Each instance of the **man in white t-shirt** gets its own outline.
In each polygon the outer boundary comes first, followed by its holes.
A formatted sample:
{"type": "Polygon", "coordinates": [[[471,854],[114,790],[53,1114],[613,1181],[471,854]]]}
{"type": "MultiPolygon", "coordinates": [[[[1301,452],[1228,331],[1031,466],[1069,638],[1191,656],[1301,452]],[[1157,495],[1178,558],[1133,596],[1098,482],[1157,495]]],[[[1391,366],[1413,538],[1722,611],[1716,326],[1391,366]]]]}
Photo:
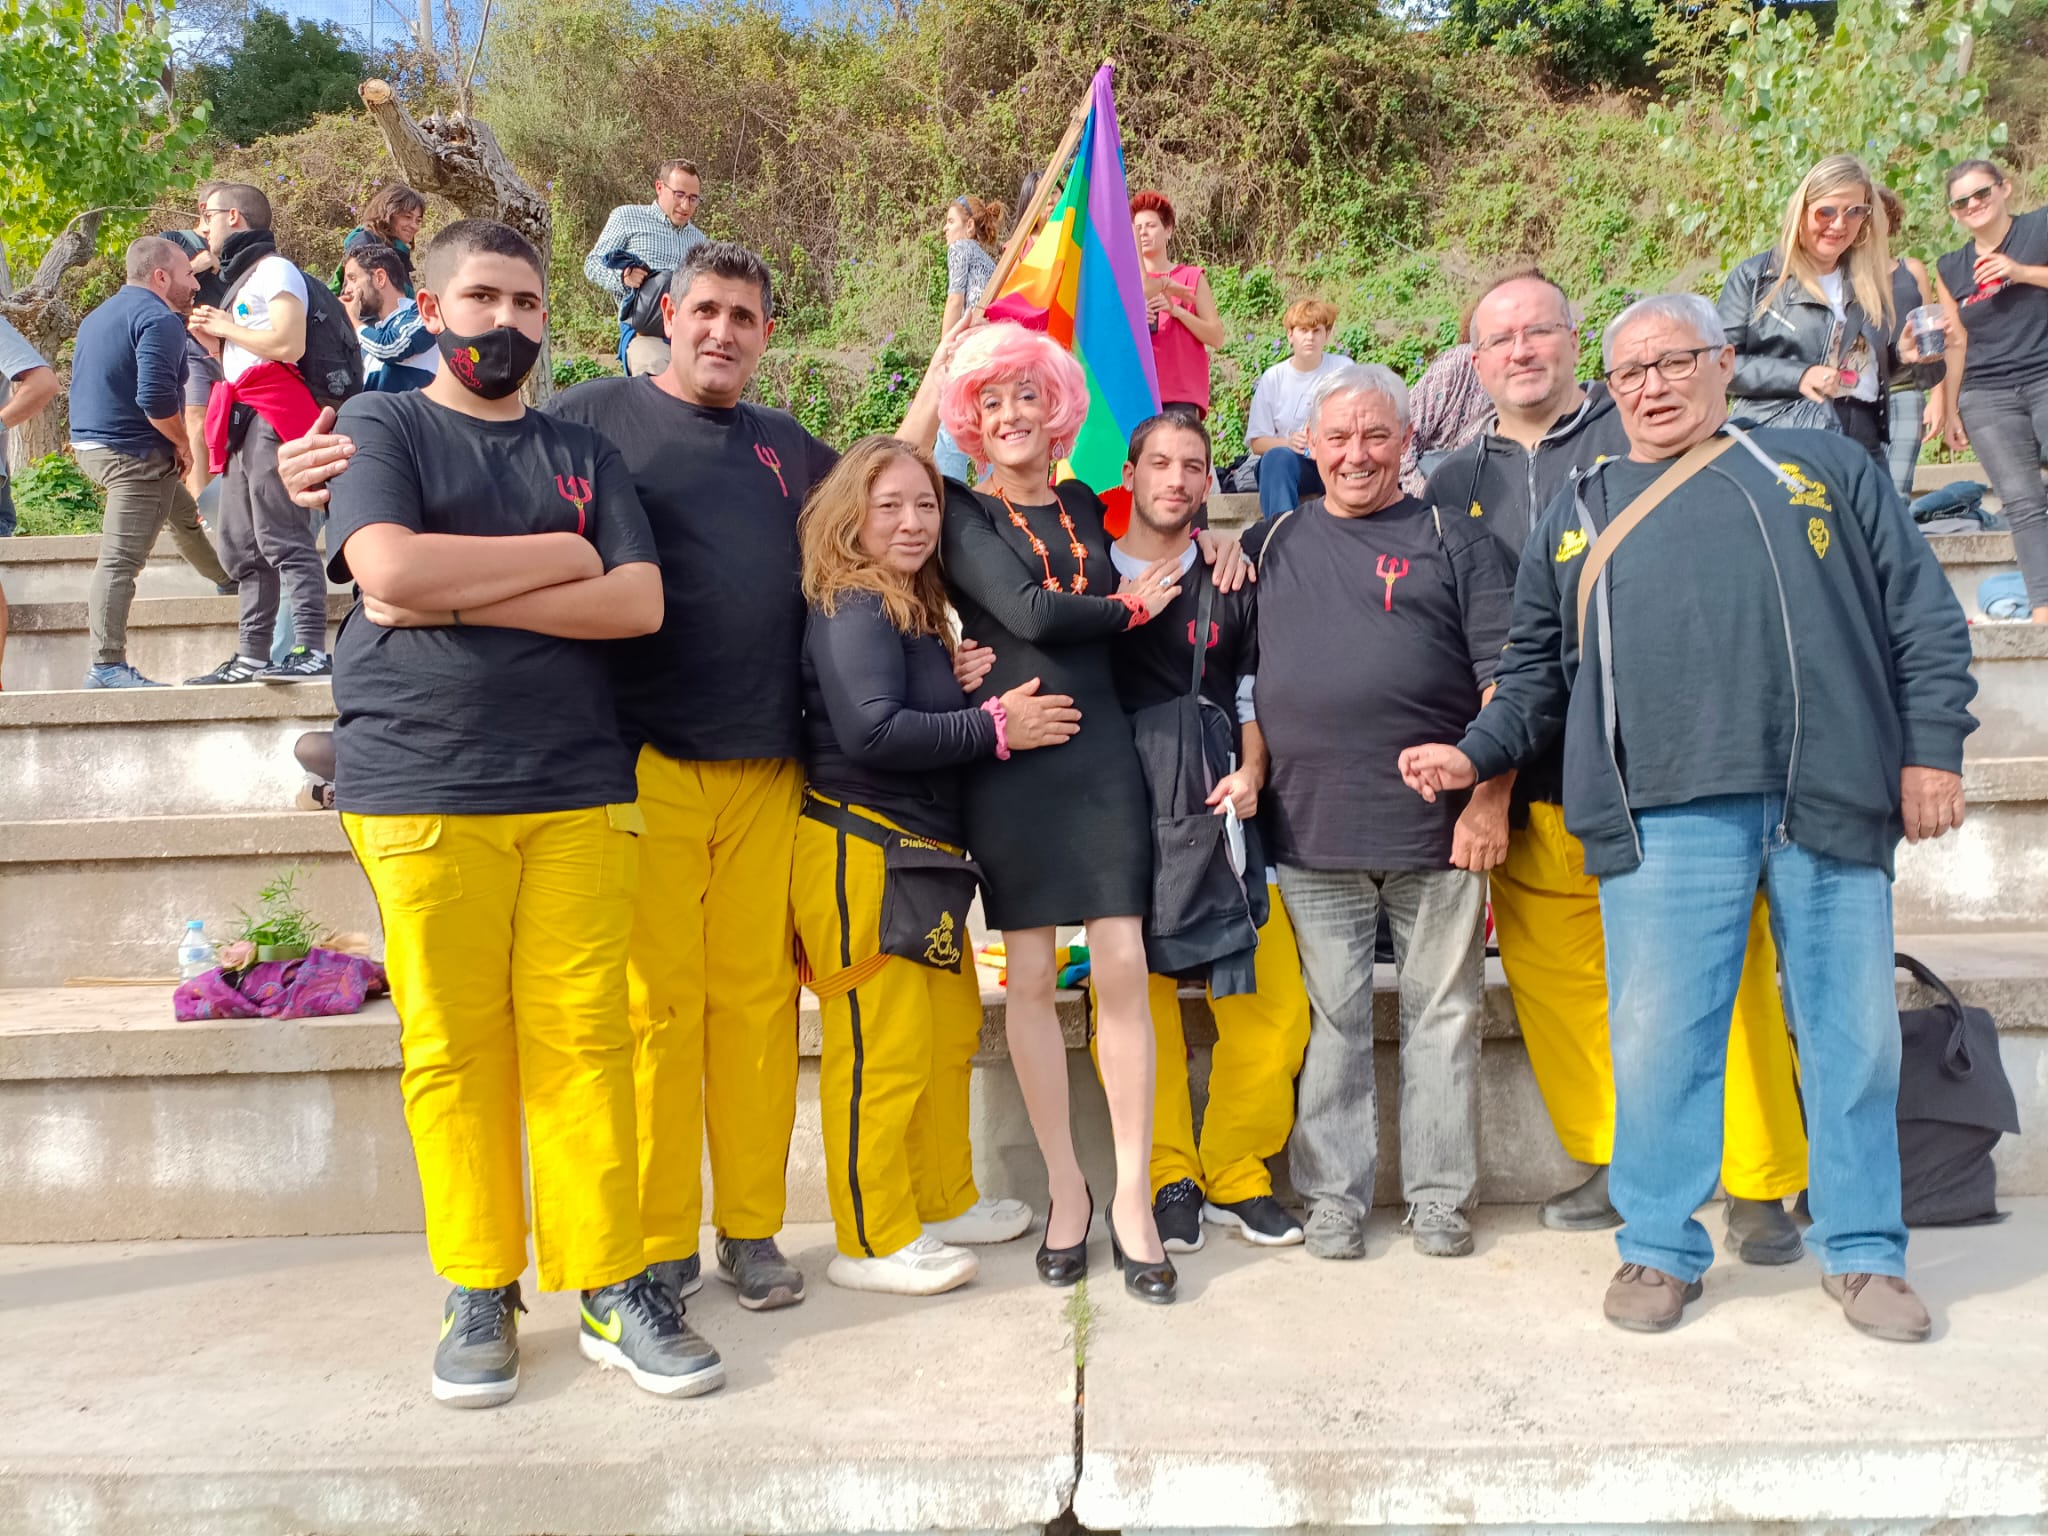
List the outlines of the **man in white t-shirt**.
{"type": "Polygon", "coordinates": [[[200,224],[227,286],[226,309],[195,305],[189,322],[192,333],[220,359],[224,376],[209,410],[208,450],[218,469],[226,457],[217,536],[223,565],[239,586],[241,613],[236,654],[191,684],[313,681],[332,674],[326,647],[326,585],[311,518],[292,502],[277,474],[278,446],[310,430],[319,410],[297,367],[306,349],[308,299],[305,274],[277,252],[268,199],[254,186],[226,182],[208,190],[200,224]],[[288,588],[298,644],[274,663],[270,656],[281,593],[288,588]]]}
{"type": "Polygon", "coordinates": [[[1291,350],[1290,358],[1268,369],[1259,380],[1247,415],[1246,447],[1255,460],[1262,516],[1269,519],[1296,507],[1303,498],[1321,493],[1323,486],[1309,449],[1306,427],[1311,396],[1320,378],[1352,363],[1350,358],[1325,352],[1339,311],[1325,300],[1303,299],[1291,305],[1282,317],[1291,350]]]}

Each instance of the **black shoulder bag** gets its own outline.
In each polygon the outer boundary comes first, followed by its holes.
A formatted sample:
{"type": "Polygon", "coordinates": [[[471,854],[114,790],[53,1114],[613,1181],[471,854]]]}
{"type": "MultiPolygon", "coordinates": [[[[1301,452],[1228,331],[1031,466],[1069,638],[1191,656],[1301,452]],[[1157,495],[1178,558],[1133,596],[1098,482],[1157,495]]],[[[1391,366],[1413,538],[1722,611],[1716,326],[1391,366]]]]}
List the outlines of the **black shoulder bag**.
{"type": "Polygon", "coordinates": [[[2004,1219],[1996,1207],[1996,1173],[1991,1154],[2001,1136],[2020,1131],[2015,1095],[2002,1065],[1995,1022],[1985,1009],[1964,1006],[1945,982],[1916,958],[1897,952],[1894,963],[1936,994],[1937,1006],[1899,1011],[1902,1045],[1897,1110],[1903,1216],[1909,1226],[1979,1224],[2004,1219]]]}

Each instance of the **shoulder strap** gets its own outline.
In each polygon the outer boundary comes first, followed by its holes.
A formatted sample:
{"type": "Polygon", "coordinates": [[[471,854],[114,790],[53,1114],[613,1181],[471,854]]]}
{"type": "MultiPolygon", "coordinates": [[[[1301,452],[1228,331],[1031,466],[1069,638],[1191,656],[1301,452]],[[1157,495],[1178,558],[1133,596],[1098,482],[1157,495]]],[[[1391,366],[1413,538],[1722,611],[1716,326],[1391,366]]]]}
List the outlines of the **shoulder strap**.
{"type": "Polygon", "coordinates": [[[1264,541],[1260,547],[1257,563],[1257,571],[1262,575],[1265,562],[1269,556],[1281,528],[1300,508],[1299,507],[1289,509],[1273,519],[1264,541]]]}
{"type": "Polygon", "coordinates": [[[1215,593],[1215,582],[1209,569],[1198,557],[1192,569],[1201,585],[1193,634],[1193,646],[1194,656],[1191,668],[1192,675],[1188,692],[1190,696],[1198,694],[1205,675],[1209,631],[1215,593]]]}
{"type": "Polygon", "coordinates": [[[1696,445],[1661,475],[1612,520],[1593,543],[1580,574],[1577,595],[1577,617],[1579,633],[1583,638],[1587,611],[1599,576],[1621,542],[1673,493],[1733,445],[1733,438],[1717,435],[1696,445]]]}

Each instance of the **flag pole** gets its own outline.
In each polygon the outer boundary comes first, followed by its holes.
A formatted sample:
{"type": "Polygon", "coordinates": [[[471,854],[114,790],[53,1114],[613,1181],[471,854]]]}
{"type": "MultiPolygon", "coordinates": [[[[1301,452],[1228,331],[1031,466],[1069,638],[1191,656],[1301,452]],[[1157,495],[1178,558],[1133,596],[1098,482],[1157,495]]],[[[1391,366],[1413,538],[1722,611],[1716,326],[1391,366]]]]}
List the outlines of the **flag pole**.
{"type": "MultiPolygon", "coordinates": [[[[1071,115],[1064,135],[1044,175],[1040,178],[1030,202],[1021,214],[991,276],[984,284],[984,293],[991,295],[998,294],[1036,233],[1038,225],[1058,191],[1061,177],[1074,156],[1091,107],[1093,75],[1090,85],[1071,115]]],[[[1114,59],[1105,59],[1104,67],[1114,68],[1114,59]]]]}

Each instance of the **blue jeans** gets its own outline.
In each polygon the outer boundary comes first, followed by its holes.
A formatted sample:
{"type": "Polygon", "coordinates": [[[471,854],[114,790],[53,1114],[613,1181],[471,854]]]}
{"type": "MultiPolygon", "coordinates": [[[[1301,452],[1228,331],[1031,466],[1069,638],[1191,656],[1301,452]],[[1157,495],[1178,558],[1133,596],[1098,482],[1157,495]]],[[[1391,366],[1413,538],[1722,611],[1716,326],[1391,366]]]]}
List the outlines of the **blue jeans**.
{"type": "Polygon", "coordinates": [[[1599,881],[1606,941],[1617,1121],[1609,1192],[1625,1223],[1617,1241],[1622,1258],[1693,1282],[1706,1272],[1714,1247],[1694,1212],[1714,1192],[1722,1157],[1723,1102],[1732,1009],[1743,967],[1751,908],[1760,883],[1768,896],[1773,933],[1782,960],[1785,1009],[1797,1043],[1809,1140],[1810,1246],[1826,1274],[1861,1272],[1903,1276],[1907,1234],[1902,1219],[1896,1111],[1901,1049],[1894,978],[1891,886],[1885,871],[1816,853],[1786,839],[1781,795],[1713,797],[1635,814],[1643,858],[1637,869],[1599,881]]]}
{"type": "Polygon", "coordinates": [[[1298,506],[1303,498],[1322,494],[1324,487],[1319,471],[1312,459],[1283,446],[1270,449],[1261,455],[1256,466],[1261,518],[1271,519],[1298,506]]]}
{"type": "Polygon", "coordinates": [[[975,483],[974,465],[965,452],[959,448],[949,432],[942,427],[938,434],[934,450],[934,461],[941,474],[970,486],[975,483]]]}
{"type": "Polygon", "coordinates": [[[1914,499],[1913,482],[1922,446],[1922,432],[1925,416],[1926,392],[1913,388],[1896,388],[1890,391],[1888,405],[1889,414],[1888,467],[1892,481],[1901,498],[1909,504],[1914,499]]]}
{"type": "Polygon", "coordinates": [[[1974,385],[1966,375],[1957,407],[1971,444],[2002,503],[2002,510],[2012,530],[2016,560],[2026,581],[2029,601],[2035,608],[2048,607],[2048,492],[2044,492],[2041,469],[2048,456],[2048,374],[2024,383],[1974,385]]]}

